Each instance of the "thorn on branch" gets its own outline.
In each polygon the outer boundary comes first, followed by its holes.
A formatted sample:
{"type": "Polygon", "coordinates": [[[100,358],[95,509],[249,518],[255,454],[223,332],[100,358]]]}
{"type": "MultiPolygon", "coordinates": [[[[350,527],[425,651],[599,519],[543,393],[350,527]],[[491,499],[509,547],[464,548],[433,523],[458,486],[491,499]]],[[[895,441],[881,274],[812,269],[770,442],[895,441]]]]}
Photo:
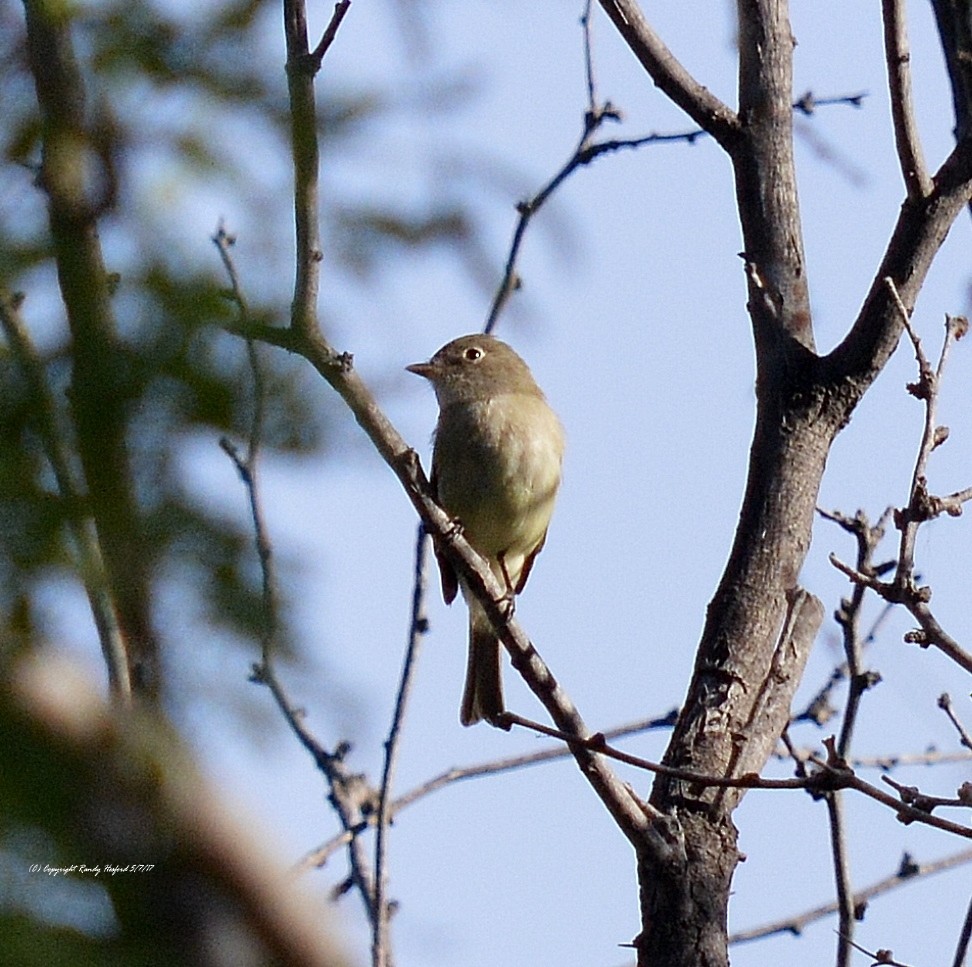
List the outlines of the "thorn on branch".
{"type": "Polygon", "coordinates": [[[912,856],[909,852],[905,851],[902,856],[900,864],[896,875],[900,878],[905,879],[917,875],[920,871],[920,866],[914,860],[912,856]]]}
{"type": "Polygon", "coordinates": [[[354,369],[354,353],[346,352],[332,354],[331,363],[339,370],[341,374],[348,374],[354,369]]]}

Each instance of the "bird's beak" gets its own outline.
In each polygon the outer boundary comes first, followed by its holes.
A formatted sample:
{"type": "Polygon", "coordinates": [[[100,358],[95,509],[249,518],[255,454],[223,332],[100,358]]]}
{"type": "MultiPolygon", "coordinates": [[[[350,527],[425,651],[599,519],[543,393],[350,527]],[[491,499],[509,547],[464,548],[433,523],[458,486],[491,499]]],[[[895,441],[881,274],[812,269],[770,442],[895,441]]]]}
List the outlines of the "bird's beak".
{"type": "Polygon", "coordinates": [[[405,367],[406,370],[427,379],[431,379],[436,370],[435,365],[430,362],[412,364],[405,367]]]}

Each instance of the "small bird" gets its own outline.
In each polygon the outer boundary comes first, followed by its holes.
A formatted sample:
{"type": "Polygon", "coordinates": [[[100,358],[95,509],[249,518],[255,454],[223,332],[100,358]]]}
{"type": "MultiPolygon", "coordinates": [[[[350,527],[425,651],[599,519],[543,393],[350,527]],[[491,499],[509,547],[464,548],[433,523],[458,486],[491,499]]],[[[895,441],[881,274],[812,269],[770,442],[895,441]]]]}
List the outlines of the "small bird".
{"type": "MultiPolygon", "coordinates": [[[[431,381],[440,409],[434,440],[431,482],[439,503],[461,526],[470,545],[486,560],[511,599],[524,588],[536,557],[544,544],[560,482],[564,443],[563,428],[521,357],[505,343],[487,335],[466,335],[449,342],[427,362],[410,365],[407,370],[431,381]]],[[[489,618],[443,554],[437,552],[444,600],[451,603],[460,587],[470,612],[469,655],[459,721],[466,727],[482,720],[494,721],[505,711],[500,665],[501,645],[489,618]]]]}

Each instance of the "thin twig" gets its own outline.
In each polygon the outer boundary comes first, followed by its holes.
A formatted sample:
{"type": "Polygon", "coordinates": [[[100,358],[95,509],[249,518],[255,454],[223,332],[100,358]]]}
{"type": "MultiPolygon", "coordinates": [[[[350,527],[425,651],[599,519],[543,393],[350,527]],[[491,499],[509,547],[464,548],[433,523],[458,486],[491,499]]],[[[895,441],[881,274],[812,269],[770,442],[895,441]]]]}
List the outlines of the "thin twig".
{"type": "Polygon", "coordinates": [[[597,110],[598,100],[596,94],[596,79],[593,65],[592,40],[593,29],[592,14],[592,8],[593,0],[585,0],[584,11],[581,18],[581,24],[583,28],[585,73],[588,97],[588,109],[592,114],[597,110]]]}
{"type": "Polygon", "coordinates": [[[836,962],[837,967],[848,967],[851,955],[850,944],[852,940],[855,920],[854,915],[854,901],[845,834],[843,803],[840,791],[833,791],[826,797],[836,891],[837,895],[838,931],[839,938],[836,962]]]}
{"type": "Polygon", "coordinates": [[[882,776],[882,781],[896,790],[902,802],[908,803],[924,811],[931,812],[934,808],[943,807],[969,809],[972,804],[969,799],[960,796],[954,797],[940,797],[922,793],[917,787],[900,783],[889,776],[882,776]]]}
{"type": "MultiPolygon", "coordinates": [[[[857,910],[863,909],[869,900],[898,888],[913,880],[937,874],[972,862],[972,849],[967,849],[942,859],[918,865],[910,857],[906,856],[895,873],[876,882],[856,892],[852,899],[853,907],[857,910]]],[[[837,912],[837,903],[829,903],[799,914],[733,934],[729,939],[730,944],[738,944],[766,938],[775,934],[787,933],[799,936],[809,924],[837,912]]]]}
{"type": "Polygon", "coordinates": [[[954,515],[960,514],[966,493],[972,495],[972,487],[943,499],[929,493],[926,478],[927,466],[931,453],[948,438],[947,428],[938,426],[936,420],[938,392],[952,345],[968,332],[968,321],[963,317],[947,316],[945,337],[937,366],[933,369],[924,352],[919,338],[911,323],[910,314],[893,280],[886,276],[883,280],[913,346],[919,370],[918,382],[908,385],[908,390],[925,404],[922,438],[915,463],[907,506],[895,512],[895,524],[901,533],[896,571],[892,581],[885,582],[848,565],[831,555],[831,562],[857,584],[871,588],[889,602],[904,605],[918,622],[921,630],[908,633],[904,640],[926,647],[934,646],[968,671],[972,673],[972,657],[940,625],[928,606],[931,595],[930,589],[916,586],[914,555],[919,525],[945,512],[954,515]]]}
{"type": "MultiPolygon", "coordinates": [[[[733,777],[708,775],[672,767],[623,752],[610,746],[599,732],[582,739],[507,711],[503,717],[505,725],[517,725],[565,741],[570,748],[579,746],[637,768],[706,787],[774,790],[803,789],[819,794],[842,788],[854,789],[892,809],[903,823],[919,822],[972,839],[972,828],[940,818],[900,798],[896,799],[855,774],[846,763],[835,759],[833,753],[825,760],[812,754],[807,760],[817,767],[817,772],[804,778],[776,779],[764,778],[752,772],[733,777]]],[[[948,805],[968,805],[948,800],[948,805]]],[[[828,741],[826,745],[832,749],[835,743],[828,741]]]]}
{"type": "Polygon", "coordinates": [[[870,96],[866,90],[851,94],[828,97],[817,97],[812,91],[808,90],[798,99],[792,105],[794,109],[809,117],[816,113],[817,109],[824,106],[844,105],[858,108],[862,107],[864,99],[870,96]]]}
{"type": "MultiPolygon", "coordinates": [[[[650,144],[673,143],[678,142],[692,144],[711,133],[701,127],[685,131],[666,133],[653,132],[634,138],[591,141],[593,135],[606,120],[621,121],[621,111],[609,101],[599,105],[594,99],[596,90],[590,50],[589,20],[586,14],[581,21],[585,28],[585,52],[587,67],[589,104],[584,117],[583,132],[571,157],[535,195],[517,204],[518,217],[501,279],[487,315],[483,332],[492,333],[500,316],[514,293],[520,288],[522,281],[516,269],[519,254],[529,223],[554,193],[577,169],[589,165],[603,155],[624,150],[635,150],[650,144]]],[[[793,104],[794,109],[810,114],[816,106],[843,104],[859,105],[864,94],[850,95],[814,100],[809,92],[793,104]]]]}
{"type": "Polygon", "coordinates": [[[939,698],[937,704],[945,713],[956,729],[960,738],[961,744],[972,751],[972,736],[958,717],[954,710],[949,693],[943,693],[939,698]]]}
{"type": "MultiPolygon", "coordinates": [[[[848,759],[863,694],[880,679],[875,673],[865,672],[863,665],[863,644],[860,634],[860,617],[866,589],[855,583],[851,596],[842,600],[835,617],[841,628],[849,685],[840,734],[835,747],[836,756],[842,763],[848,759]]],[[[846,967],[850,962],[855,919],[849,856],[846,845],[843,794],[841,790],[832,790],[826,796],[838,911],[838,932],[837,967],[846,967]]],[[[856,538],[857,545],[856,568],[863,573],[874,573],[873,556],[883,536],[887,515],[883,516],[873,528],[862,510],[852,518],[836,515],[828,515],[856,538]]]]}
{"type": "Polygon", "coordinates": [[[883,582],[878,579],[861,573],[832,554],[828,556],[831,563],[851,580],[869,586],[888,602],[904,605],[920,625],[920,630],[907,633],[904,637],[905,641],[924,647],[934,646],[966,671],[972,673],[972,655],[962,648],[941,626],[934,617],[927,605],[930,595],[929,589],[920,587],[900,588],[895,583],[883,582]]]}
{"type": "Polygon", "coordinates": [[[955,956],[952,963],[952,967],[964,967],[972,933],[972,899],[970,902],[962,928],[956,950],[955,956]]]}
{"type": "Polygon", "coordinates": [[[910,965],[905,964],[895,959],[892,951],[885,949],[880,949],[875,951],[871,951],[851,940],[848,940],[849,945],[855,949],[871,958],[875,966],[880,965],[888,967],[910,967],[910,965]]]}
{"type": "MultiPolygon", "coordinates": [[[[220,446],[233,462],[246,491],[262,583],[261,661],[252,667],[251,680],[268,688],[289,727],[301,744],[310,754],[328,782],[331,801],[345,831],[360,827],[362,816],[371,810],[375,796],[362,778],[350,772],[343,762],[343,750],[329,752],[306,725],[303,711],[293,705],[276,673],[275,656],[279,622],[278,598],[272,547],[260,500],[258,466],[264,402],[255,397],[264,395],[262,374],[255,346],[248,341],[255,400],[248,436],[247,454],[243,455],[233,443],[225,437],[220,440],[220,446]]],[[[376,921],[375,886],[363,844],[357,837],[352,836],[348,844],[351,881],[361,895],[370,923],[376,921]]],[[[245,323],[246,305],[230,250],[232,239],[221,227],[213,237],[231,282],[234,300],[245,323]]]]}
{"type": "MultiPolygon", "coordinates": [[[[942,765],[968,763],[972,758],[972,752],[965,751],[945,752],[933,748],[917,753],[903,753],[897,752],[884,755],[856,755],[847,760],[852,769],[874,769],[889,772],[895,769],[910,766],[932,767],[942,765]]],[[[798,748],[792,742],[776,753],[776,758],[782,761],[793,759],[798,762],[807,762],[817,751],[806,747],[798,748]]]]}
{"type": "MultiPolygon", "coordinates": [[[[845,657],[850,683],[841,731],[837,746],[837,753],[843,760],[850,756],[850,747],[861,699],[864,693],[881,679],[874,673],[866,673],[862,665],[863,645],[859,631],[860,615],[866,588],[855,584],[850,599],[843,599],[836,618],[842,629],[845,657]]],[[[853,519],[843,518],[842,526],[855,536],[857,544],[857,570],[863,573],[876,573],[873,556],[884,534],[886,515],[872,528],[864,512],[860,510],[853,519]]]]}
{"type": "Polygon", "coordinates": [[[526,230],[531,220],[560,185],[578,168],[589,163],[602,154],[625,147],[639,147],[636,143],[615,142],[593,145],[590,139],[606,120],[620,121],[620,114],[609,101],[600,106],[592,106],[585,112],[582,133],[574,152],[563,166],[536,195],[517,204],[518,220],[515,228],[503,274],[487,316],[483,332],[492,333],[502,312],[512,295],[520,286],[521,282],[516,269],[517,260],[526,230]]]}
{"type": "MultiPolygon", "coordinates": [[[[835,666],[826,682],[808,702],[803,711],[793,716],[791,724],[803,721],[810,721],[820,726],[824,725],[837,713],[830,700],[830,696],[837,685],[852,674],[849,663],[845,657],[845,661],[835,666]]],[[[818,506],[817,513],[825,519],[837,523],[840,527],[860,540],[859,534],[868,532],[874,545],[871,556],[885,533],[893,508],[888,507],[872,528],[862,511],[851,517],[838,511],[826,511],[818,506]]],[[[860,638],[860,653],[875,642],[880,628],[890,615],[893,606],[889,602],[881,610],[864,636],[860,638]]],[[[853,605],[858,599],[856,593],[850,601],[843,600],[836,617],[844,632],[845,656],[847,650],[847,633],[843,623],[849,618],[858,614],[853,605]]],[[[870,565],[869,571],[878,576],[891,568],[893,564],[870,565]]],[[[868,674],[866,686],[874,685],[877,680],[868,674]]],[[[846,759],[849,753],[845,748],[842,753],[846,759]]],[[[855,616],[854,625],[856,635],[857,620],[855,616]]],[[[841,745],[845,742],[842,736],[841,745]]]]}
{"type": "Polygon", "coordinates": [[[67,519],[77,558],[78,570],[95,624],[106,666],[110,691],[114,700],[124,707],[132,700],[128,652],[116,613],[96,528],[86,506],[82,490],[75,480],[61,419],[44,371],[44,364],[31,339],[20,313],[21,297],[0,290],[0,320],[13,357],[21,369],[33,402],[32,411],[36,418],[36,427],[67,513],[67,519]]]}
{"type": "Polygon", "coordinates": [[[391,793],[405,712],[410,694],[422,638],[429,628],[425,609],[427,578],[428,539],[421,524],[417,531],[411,612],[407,645],[391,727],[385,743],[385,756],[376,817],[375,868],[375,898],[376,916],[373,933],[372,954],[373,967],[384,967],[390,962],[390,949],[388,931],[390,908],[385,898],[387,877],[386,870],[387,834],[392,812],[391,793]]]}
{"type": "Polygon", "coordinates": [[[317,46],[311,54],[310,59],[315,73],[320,70],[324,57],[336,38],[337,32],[351,5],[351,0],[340,0],[336,4],[331,18],[317,46]]]}
{"type": "MultiPolygon", "coordinates": [[[[389,808],[389,821],[393,822],[402,810],[432,794],[459,782],[514,771],[557,760],[571,757],[571,751],[561,742],[538,752],[512,756],[464,767],[453,767],[422,783],[392,801],[389,808]]],[[[602,733],[608,740],[656,729],[671,728],[677,719],[677,710],[673,710],[664,716],[640,720],[608,730],[602,733]]],[[[323,866],[334,852],[350,840],[350,833],[345,832],[336,836],[305,856],[296,866],[297,871],[323,866]]],[[[375,825],[376,817],[368,816],[368,825],[375,825]]]]}
{"type": "Polygon", "coordinates": [[[806,789],[810,781],[798,778],[780,779],[763,778],[753,773],[747,773],[740,776],[711,776],[692,771],[669,766],[639,757],[615,748],[607,744],[603,733],[596,733],[583,739],[573,737],[561,731],[510,712],[504,712],[504,724],[519,726],[563,741],[569,745],[580,745],[594,752],[643,770],[686,782],[718,788],[769,789],[806,789]]]}
{"type": "Polygon", "coordinates": [[[882,0],[885,52],[893,123],[898,157],[908,197],[913,199],[928,196],[932,186],[924,160],[912,99],[910,64],[910,54],[904,5],[903,0],[882,0]]]}

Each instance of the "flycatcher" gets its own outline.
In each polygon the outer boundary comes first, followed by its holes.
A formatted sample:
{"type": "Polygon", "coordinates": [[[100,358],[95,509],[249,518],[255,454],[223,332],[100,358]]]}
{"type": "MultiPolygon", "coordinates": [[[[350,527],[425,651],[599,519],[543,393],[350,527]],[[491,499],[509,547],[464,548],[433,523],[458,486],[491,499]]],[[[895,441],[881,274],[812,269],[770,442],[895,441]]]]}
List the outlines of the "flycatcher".
{"type": "MultiPolygon", "coordinates": [[[[543,547],[560,482],[564,441],[563,428],[523,360],[505,343],[487,335],[466,335],[447,344],[426,363],[411,364],[406,369],[431,381],[440,409],[435,435],[431,481],[439,503],[460,524],[469,543],[487,562],[512,599],[525,585],[537,554],[543,547]]],[[[460,587],[469,609],[470,623],[468,666],[459,720],[465,727],[484,719],[494,721],[504,710],[500,662],[501,646],[491,622],[444,555],[437,552],[444,600],[451,603],[460,587]]]]}

